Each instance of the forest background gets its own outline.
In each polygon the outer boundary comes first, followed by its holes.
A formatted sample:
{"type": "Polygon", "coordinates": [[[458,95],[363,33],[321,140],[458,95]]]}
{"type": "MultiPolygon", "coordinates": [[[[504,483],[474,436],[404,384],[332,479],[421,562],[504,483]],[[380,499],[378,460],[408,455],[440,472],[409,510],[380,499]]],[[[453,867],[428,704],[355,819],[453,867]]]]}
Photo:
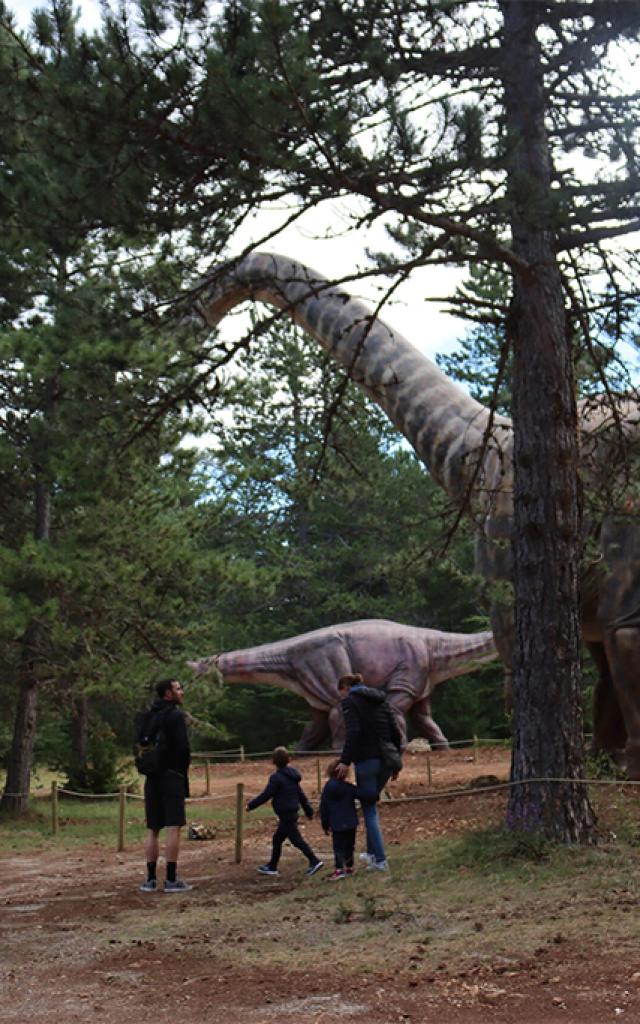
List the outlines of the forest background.
{"type": "MultiPolygon", "coordinates": [[[[3,330],[0,336],[0,695],[0,763],[7,763],[16,725],[21,667],[29,644],[38,682],[37,719],[32,720],[34,761],[59,768],[74,789],[113,790],[121,757],[130,750],[133,711],[149,700],[153,680],[175,673],[185,680],[195,748],[212,750],[242,745],[250,752],[296,741],[308,716],[306,703],[280,689],[191,680],[186,659],[286,637],[336,622],[376,616],[455,632],[488,628],[472,572],[472,541],[467,529],[454,523],[443,496],[380,410],[351,384],[331,416],[340,379],[337,369],[300,331],[282,324],[267,326],[249,346],[238,350],[224,375],[210,375],[200,352],[180,353],[176,339],[150,331],[140,310],[151,305],[184,258],[167,238],[155,242],[141,209],[134,224],[135,179],[108,211],[84,158],[79,162],[63,101],[79,57],[80,35],[68,4],[55,4],[35,18],[32,35],[5,31],[12,18],[5,10],[4,57],[5,110],[17,103],[24,119],[6,118],[13,129],[5,166],[3,200],[11,226],[2,245],[3,330]],[[41,62],[30,91],[15,79],[15,55],[29,51],[41,62]],[[91,231],[91,222],[106,214],[115,227],[91,231]]],[[[436,718],[450,739],[508,735],[499,664],[441,687],[436,699],[436,718]]],[[[494,328],[476,328],[444,368],[486,399],[499,340],[494,328]]],[[[499,279],[471,287],[500,288],[499,279]]],[[[91,82],[83,82],[83,96],[91,99],[91,82]]],[[[101,142],[89,162],[101,160],[101,142]]]]}
{"type": "MultiPolygon", "coordinates": [[[[345,619],[379,616],[456,631],[486,626],[471,565],[471,542],[432,483],[379,413],[294,331],[263,321],[236,343],[201,338],[170,316],[172,299],[193,279],[199,257],[227,254],[240,224],[264,202],[295,194],[310,208],[344,185],[330,152],[328,175],[316,182],[306,109],[288,109],[293,68],[298,92],[319,97],[318,111],[331,118],[333,79],[307,77],[306,43],[330,48],[355,25],[354,52],[337,53],[346,68],[358,53],[357,32],[372,30],[365,71],[381,84],[372,101],[358,72],[334,125],[336,151],[371,210],[362,219],[376,222],[387,206],[370,173],[391,190],[400,182],[399,223],[385,225],[391,243],[405,251],[402,266],[380,252],[368,254],[380,272],[407,276],[417,264],[469,264],[468,283],[450,298],[457,313],[477,322],[444,368],[499,408],[508,409],[509,369],[505,344],[509,288],[503,257],[518,272],[523,263],[495,239],[489,247],[470,222],[476,214],[491,233],[498,217],[529,203],[511,167],[508,199],[503,202],[491,174],[506,158],[496,135],[496,164],[484,149],[482,120],[498,94],[485,90],[486,108],[437,96],[446,127],[426,166],[410,178],[405,172],[430,136],[412,131],[411,116],[397,107],[396,73],[375,43],[376,19],[392,33],[394,21],[383,4],[370,5],[371,26],[357,5],[332,4],[326,39],[317,37],[317,5],[230,3],[201,48],[193,29],[207,26],[205,4],[126,4],[91,36],[76,31],[72,4],[55,2],[35,16],[30,36],[19,33],[3,5],[0,65],[4,137],[1,262],[0,621],[4,752],[18,741],[40,758],[63,763],[75,785],[100,787],[129,738],[131,716],[157,675],[184,674],[185,658],[269,640],[345,619]],[[468,207],[469,228],[440,217],[412,221],[402,198],[411,181],[418,205],[441,194],[468,207]],[[226,75],[248,110],[257,95],[273,128],[271,149],[224,106],[226,75]],[[367,147],[348,137],[346,116],[387,119],[379,148],[363,170],[367,147]],[[275,92],[266,73],[280,37],[292,46],[275,92]],[[486,203],[475,203],[471,180],[488,191],[486,203]],[[314,30],[310,36],[286,19],[293,13],[314,30]],[[212,77],[194,109],[190,92],[212,77]]],[[[196,738],[202,744],[264,746],[295,739],[306,716],[306,706],[276,691],[258,688],[218,690],[202,679],[189,685],[189,710],[215,727],[196,738]]],[[[575,317],[565,335],[587,387],[607,369],[613,382],[628,383],[612,344],[635,338],[635,290],[620,291],[616,264],[603,255],[598,286],[589,292],[590,256],[570,267],[590,322],[575,317]],[[601,355],[581,368],[585,350],[601,355]]],[[[429,70],[465,94],[465,75],[495,75],[498,9],[524,8],[529,35],[538,27],[530,4],[477,5],[483,16],[471,23],[463,3],[429,3],[425,27],[439,45],[447,29],[455,56],[429,70]],[[485,33],[481,45],[454,52],[466,33],[485,33]]],[[[497,667],[467,681],[443,686],[434,713],[450,737],[507,732],[497,667]]],[[[600,39],[597,21],[584,33],[582,5],[570,5],[570,30],[555,4],[544,4],[569,74],[578,74],[593,47],[638,32],[633,13],[622,3],[600,39]]],[[[628,152],[618,142],[608,153],[629,174],[623,184],[606,192],[630,231],[636,222],[624,188],[637,177],[628,152]]],[[[556,205],[527,210],[527,230],[540,214],[560,231],[575,195],[589,194],[567,176],[556,205]]],[[[576,131],[562,127],[562,145],[573,151],[576,131]]],[[[599,242],[607,226],[579,241],[599,242]]]]}

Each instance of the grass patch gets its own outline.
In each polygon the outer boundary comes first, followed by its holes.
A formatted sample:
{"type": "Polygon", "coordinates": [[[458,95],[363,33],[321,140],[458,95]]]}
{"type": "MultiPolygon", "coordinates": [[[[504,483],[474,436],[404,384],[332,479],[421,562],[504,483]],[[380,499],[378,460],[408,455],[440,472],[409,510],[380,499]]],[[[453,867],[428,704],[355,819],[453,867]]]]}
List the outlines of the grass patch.
{"type": "MultiPolygon", "coordinates": [[[[119,803],[117,798],[91,797],[78,798],[61,796],[59,800],[59,830],[56,837],[52,833],[51,800],[44,796],[30,798],[27,814],[14,817],[7,813],[0,818],[0,854],[31,850],[56,849],[71,849],[86,845],[98,845],[112,850],[117,843],[119,803]]],[[[218,834],[231,834],[235,828],[235,806],[223,806],[219,803],[199,802],[187,805],[187,820],[213,826],[218,834]]],[[[143,800],[127,797],[125,840],[127,846],[141,844],[146,833],[143,800]]],[[[254,812],[254,821],[271,813],[268,807],[262,814],[254,812]]],[[[245,818],[245,831],[251,827],[245,818]]]]}
{"type": "MultiPolygon", "coordinates": [[[[233,899],[217,898],[214,921],[224,938],[212,941],[217,956],[254,966],[260,963],[286,969],[293,956],[300,969],[311,970],[319,965],[344,974],[363,973],[375,969],[397,972],[431,971],[440,963],[448,973],[478,968],[483,965],[524,962],[567,943],[576,948],[633,948],[637,941],[636,913],[640,903],[640,849],[620,838],[592,847],[568,847],[515,836],[499,828],[398,846],[391,855],[391,877],[358,871],[352,879],[329,885],[316,878],[287,891],[273,890],[267,899],[233,899]]],[[[192,906],[182,921],[194,930],[212,928],[211,908],[192,906]]],[[[625,806],[621,822],[630,818],[632,809],[625,806]]]]}

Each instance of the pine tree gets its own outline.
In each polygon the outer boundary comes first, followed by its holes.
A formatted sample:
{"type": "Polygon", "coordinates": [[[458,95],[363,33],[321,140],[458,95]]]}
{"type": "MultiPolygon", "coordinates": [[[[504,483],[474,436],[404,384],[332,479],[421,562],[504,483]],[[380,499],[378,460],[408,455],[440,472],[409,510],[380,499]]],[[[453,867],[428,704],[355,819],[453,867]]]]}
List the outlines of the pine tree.
{"type": "MultiPolygon", "coordinates": [[[[116,485],[133,464],[128,450],[135,444],[138,456],[152,467],[175,450],[179,437],[198,426],[182,416],[197,398],[206,401],[200,348],[194,353],[178,332],[162,335],[149,329],[158,293],[177,288],[181,278],[172,261],[170,238],[147,231],[143,215],[153,177],[124,151],[122,138],[98,136],[93,131],[106,86],[120,88],[105,72],[111,37],[101,41],[76,33],[71,4],[61,1],[37,16],[35,36],[27,40],[17,35],[4,15],[1,28],[5,44],[0,51],[0,109],[7,142],[0,171],[0,200],[4,229],[0,245],[0,268],[7,280],[6,299],[0,307],[0,417],[3,429],[0,456],[2,482],[0,599],[7,611],[3,626],[10,650],[4,667],[16,693],[14,727],[2,808],[22,810],[26,805],[35,739],[37,696],[42,683],[60,676],[55,659],[61,657],[70,676],[80,678],[80,640],[70,643],[77,670],[69,670],[68,634],[89,629],[77,625],[79,611],[72,601],[68,619],[59,612],[81,556],[69,539],[69,510],[86,515],[103,500],[123,502],[116,485]],[[81,140],[78,117],[94,143],[81,140]],[[100,82],[94,74],[98,55],[102,61],[100,82]]],[[[128,484],[134,489],[144,486],[143,462],[128,484]]]]}

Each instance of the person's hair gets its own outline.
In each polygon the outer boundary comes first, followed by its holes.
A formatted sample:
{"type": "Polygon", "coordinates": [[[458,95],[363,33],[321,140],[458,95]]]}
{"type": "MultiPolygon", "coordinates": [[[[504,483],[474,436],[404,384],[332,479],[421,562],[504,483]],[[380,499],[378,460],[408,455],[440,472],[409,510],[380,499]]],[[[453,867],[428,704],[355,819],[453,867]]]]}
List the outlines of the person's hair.
{"type": "Polygon", "coordinates": [[[359,673],[354,674],[346,674],[340,677],[338,681],[338,689],[346,687],[350,688],[353,686],[361,685],[363,682],[363,676],[359,673]]]}
{"type": "Polygon", "coordinates": [[[158,681],[155,685],[155,691],[158,698],[164,698],[165,694],[172,689],[172,684],[177,681],[174,676],[158,681]]]}
{"type": "Polygon", "coordinates": [[[291,759],[291,755],[285,746],[279,746],[274,749],[272,757],[272,762],[279,768],[287,765],[291,759]]]}
{"type": "Polygon", "coordinates": [[[338,765],[341,763],[340,758],[336,758],[331,761],[327,766],[326,770],[326,774],[327,778],[332,778],[338,765]]]}

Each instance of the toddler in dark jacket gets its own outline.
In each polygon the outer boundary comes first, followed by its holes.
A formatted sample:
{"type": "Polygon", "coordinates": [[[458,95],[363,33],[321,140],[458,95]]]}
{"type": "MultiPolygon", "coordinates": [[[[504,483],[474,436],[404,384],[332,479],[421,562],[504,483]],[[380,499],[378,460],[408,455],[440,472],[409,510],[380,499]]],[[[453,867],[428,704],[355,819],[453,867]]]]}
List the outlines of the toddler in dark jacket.
{"type": "Polygon", "coordinates": [[[309,862],[307,875],[313,875],[323,866],[323,862],[317,857],[301,835],[297,824],[299,807],[302,807],[307,818],[312,819],[313,809],[300,785],[301,773],[289,765],[290,755],[285,747],[275,747],[272,760],[277,770],[270,775],[266,789],[246,804],[249,811],[271,800],[274,811],[280,820],[272,838],[272,854],[269,863],[261,866],[257,869],[259,873],[272,876],[279,876],[278,865],[283,844],[286,838],[306,856],[309,862]]]}
{"type": "Polygon", "coordinates": [[[328,778],[321,795],[320,809],[321,823],[325,833],[331,833],[335,863],[335,869],[329,877],[333,881],[342,880],[353,873],[354,853],[358,818],[354,800],[359,796],[356,786],[335,776],[335,770],[340,762],[337,758],[329,764],[326,773],[328,778]]]}

